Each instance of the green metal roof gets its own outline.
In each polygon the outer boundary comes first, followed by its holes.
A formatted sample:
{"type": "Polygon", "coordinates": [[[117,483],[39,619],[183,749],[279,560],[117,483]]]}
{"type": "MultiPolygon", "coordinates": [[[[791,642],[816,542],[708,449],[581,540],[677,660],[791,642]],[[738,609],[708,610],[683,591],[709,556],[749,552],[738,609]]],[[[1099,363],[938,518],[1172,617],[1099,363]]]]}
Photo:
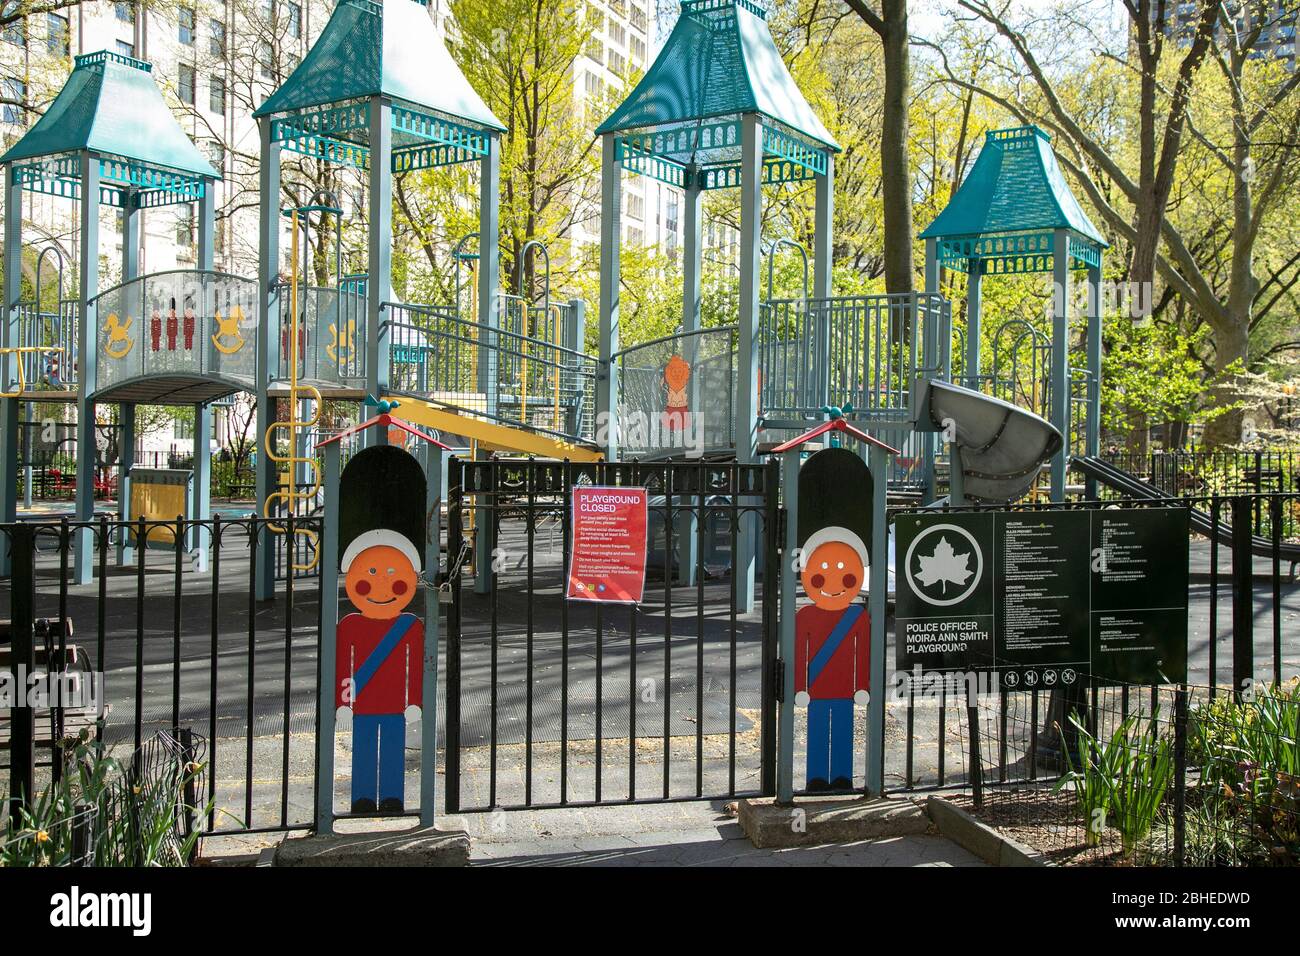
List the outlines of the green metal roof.
{"type": "Polygon", "coordinates": [[[151,64],[105,50],[77,57],[73,71],[52,104],[32,128],[0,159],[3,163],[16,162],[86,150],[155,169],[174,171],[212,179],[221,179],[217,172],[196,148],[165,103],[151,75],[151,64]]]}
{"type": "Polygon", "coordinates": [[[833,151],[841,149],[797,87],[776,48],[766,22],[765,10],[752,0],[683,0],[680,17],[652,66],[622,104],[597,128],[597,133],[644,131],[719,117],[756,112],[833,151]]]}
{"type": "Polygon", "coordinates": [[[1065,180],[1050,144],[1050,135],[1034,125],[987,131],[984,145],[974,165],[954,197],[920,236],[924,238],[986,237],[1009,233],[1066,228],[1104,249],[1108,244],[1078,203],[1065,180]]]}
{"type": "Polygon", "coordinates": [[[469,83],[438,36],[424,5],[417,0],[340,0],[321,35],[289,78],[255,112],[254,116],[268,116],[382,95],[488,130],[506,130],[469,83]]]}

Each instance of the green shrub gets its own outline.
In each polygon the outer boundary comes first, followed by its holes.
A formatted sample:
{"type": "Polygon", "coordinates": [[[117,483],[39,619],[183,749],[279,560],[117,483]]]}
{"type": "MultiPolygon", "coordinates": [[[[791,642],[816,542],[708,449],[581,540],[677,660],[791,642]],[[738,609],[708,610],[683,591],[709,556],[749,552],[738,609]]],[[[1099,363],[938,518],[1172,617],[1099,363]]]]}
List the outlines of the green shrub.
{"type": "Polygon", "coordinates": [[[1072,785],[1078,810],[1085,822],[1089,846],[1099,845],[1106,827],[1112,827],[1120,833],[1124,855],[1130,855],[1148,837],[1173,778],[1173,749],[1170,740],[1159,733],[1158,714],[1154,713],[1149,717],[1135,714],[1122,721],[1107,739],[1096,737],[1074,713],[1069,718],[1074,730],[1076,751],[1071,753],[1068,743],[1063,747],[1068,769],[1056,784],[1055,792],[1072,785]]]}
{"type": "MultiPolygon", "coordinates": [[[[146,746],[171,751],[158,761],[142,761],[140,751],[127,767],[101,751],[85,730],[69,742],[65,772],[59,782],[50,784],[20,810],[17,820],[10,818],[0,850],[0,866],[65,866],[77,862],[95,866],[184,866],[191,858],[200,833],[178,834],[178,821],[184,810],[187,787],[193,789],[204,769],[200,763],[182,763],[170,737],[161,735],[146,746]],[[79,861],[74,858],[74,830],[83,823],[87,839],[87,856],[79,861]]],[[[209,809],[192,808],[196,819],[209,809]]]]}

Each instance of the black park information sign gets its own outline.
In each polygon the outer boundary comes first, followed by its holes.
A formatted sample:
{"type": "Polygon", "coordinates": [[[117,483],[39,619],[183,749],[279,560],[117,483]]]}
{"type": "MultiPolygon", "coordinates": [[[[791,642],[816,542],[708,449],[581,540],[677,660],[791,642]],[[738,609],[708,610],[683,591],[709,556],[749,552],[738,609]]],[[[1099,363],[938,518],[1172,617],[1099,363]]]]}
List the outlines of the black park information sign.
{"type": "Polygon", "coordinates": [[[1126,508],[1122,509],[911,513],[898,516],[896,530],[896,667],[903,671],[998,671],[1003,687],[1019,689],[1066,686],[1088,679],[1145,684],[1186,681],[1187,662],[1188,513],[1186,508],[1126,508]]]}

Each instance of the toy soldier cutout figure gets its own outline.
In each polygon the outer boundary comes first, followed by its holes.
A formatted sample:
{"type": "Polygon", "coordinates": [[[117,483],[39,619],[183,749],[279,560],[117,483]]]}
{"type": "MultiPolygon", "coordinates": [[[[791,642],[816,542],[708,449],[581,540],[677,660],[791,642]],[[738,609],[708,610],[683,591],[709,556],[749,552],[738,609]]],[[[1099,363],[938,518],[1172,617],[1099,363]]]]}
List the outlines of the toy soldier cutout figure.
{"type": "Polygon", "coordinates": [[[338,621],[335,693],[339,729],[352,728],[352,809],[353,813],[400,812],[404,809],[404,760],[406,721],[419,719],[423,688],[424,627],[420,619],[405,610],[416,594],[422,568],[426,492],[425,477],[417,460],[400,448],[384,444],[364,449],[350,460],[340,478],[340,566],[348,599],[357,610],[338,621]]]}
{"type": "Polygon", "coordinates": [[[848,790],[853,788],[853,747],[854,705],[865,706],[869,700],[870,622],[865,605],[857,600],[866,585],[869,560],[867,542],[871,540],[872,475],[862,459],[846,448],[832,447],[813,453],[800,469],[798,487],[798,532],[803,590],[812,602],[796,611],[795,666],[795,705],[808,708],[806,789],[810,791],[848,790]]]}

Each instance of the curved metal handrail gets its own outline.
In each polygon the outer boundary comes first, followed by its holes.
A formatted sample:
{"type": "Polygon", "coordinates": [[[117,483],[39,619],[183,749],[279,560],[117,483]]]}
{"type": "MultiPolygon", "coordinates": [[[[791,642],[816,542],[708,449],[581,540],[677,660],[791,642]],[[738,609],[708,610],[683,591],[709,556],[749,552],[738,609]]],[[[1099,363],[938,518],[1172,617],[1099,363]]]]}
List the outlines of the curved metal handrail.
{"type": "Polygon", "coordinates": [[[256,285],[257,279],[236,274],[214,270],[182,269],[171,269],[135,277],[98,292],[95,296],[90,299],[90,303],[95,303],[105,296],[119,291],[135,283],[139,283],[172,275],[202,275],[218,279],[232,279],[256,285]]]}
{"type": "MultiPolygon", "coordinates": [[[[474,320],[470,320],[457,316],[451,308],[427,305],[414,305],[396,302],[383,302],[380,307],[381,311],[389,309],[401,309],[417,314],[435,316],[467,328],[471,328],[518,341],[533,341],[526,336],[509,329],[487,325],[474,320]]],[[[594,362],[598,359],[586,353],[553,343],[545,343],[546,347],[559,353],[594,362]]],[[[424,332],[432,332],[438,334],[437,330],[422,329],[417,325],[399,322],[387,318],[380,322],[379,335],[384,336],[389,326],[403,326],[424,332]]]]}
{"type": "Polygon", "coordinates": [[[609,360],[611,362],[632,351],[660,344],[676,339],[682,339],[709,334],[724,332],[738,332],[739,324],[724,325],[674,333],[624,348],[611,354],[609,360]]]}

